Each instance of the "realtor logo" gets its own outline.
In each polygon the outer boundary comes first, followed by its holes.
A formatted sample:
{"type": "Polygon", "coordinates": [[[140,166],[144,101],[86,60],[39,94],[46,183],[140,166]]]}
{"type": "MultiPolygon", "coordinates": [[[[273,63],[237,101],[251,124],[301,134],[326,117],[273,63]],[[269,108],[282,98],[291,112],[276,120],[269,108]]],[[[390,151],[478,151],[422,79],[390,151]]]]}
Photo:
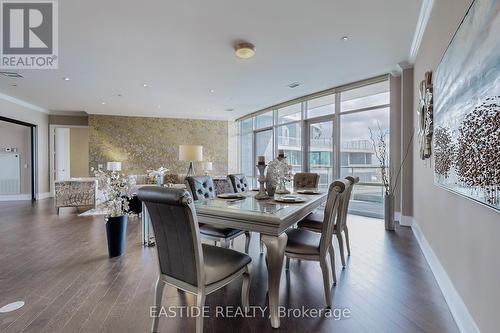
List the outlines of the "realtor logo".
{"type": "Polygon", "coordinates": [[[1,25],[1,60],[0,67],[7,69],[58,69],[58,49],[57,0],[35,0],[27,1],[5,0],[0,0],[2,24],[1,25]]]}

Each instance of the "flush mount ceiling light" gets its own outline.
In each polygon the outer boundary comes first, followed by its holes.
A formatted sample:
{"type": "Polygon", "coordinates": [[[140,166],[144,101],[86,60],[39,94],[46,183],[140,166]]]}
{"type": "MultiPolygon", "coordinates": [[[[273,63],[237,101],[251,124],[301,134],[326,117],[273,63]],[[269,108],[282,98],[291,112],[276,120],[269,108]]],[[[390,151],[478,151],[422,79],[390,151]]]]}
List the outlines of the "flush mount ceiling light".
{"type": "Polygon", "coordinates": [[[149,85],[147,83],[143,83],[142,87],[143,86],[145,88],[147,88],[149,85]]]}
{"type": "Polygon", "coordinates": [[[295,82],[292,83],[287,86],[290,88],[295,88],[301,85],[299,84],[301,83],[295,82]]]}
{"type": "Polygon", "coordinates": [[[65,81],[69,81],[71,79],[68,77],[63,77],[64,82],[65,81]]]}
{"type": "Polygon", "coordinates": [[[6,313],[14,311],[18,309],[19,309],[25,305],[25,302],[23,301],[15,301],[17,302],[10,303],[4,306],[0,307],[0,313],[6,313]]]}
{"type": "Polygon", "coordinates": [[[106,105],[106,102],[104,101],[101,102],[102,105],[106,105]]]}
{"type": "Polygon", "coordinates": [[[350,38],[348,36],[344,36],[340,39],[344,40],[342,41],[346,41],[350,38]]]}
{"type": "Polygon", "coordinates": [[[254,56],[256,51],[255,47],[253,44],[246,42],[242,42],[244,43],[239,43],[234,46],[236,56],[242,59],[246,59],[250,58],[254,56]]]}
{"type": "Polygon", "coordinates": [[[226,112],[230,112],[234,111],[234,108],[229,108],[225,109],[226,112]]]}

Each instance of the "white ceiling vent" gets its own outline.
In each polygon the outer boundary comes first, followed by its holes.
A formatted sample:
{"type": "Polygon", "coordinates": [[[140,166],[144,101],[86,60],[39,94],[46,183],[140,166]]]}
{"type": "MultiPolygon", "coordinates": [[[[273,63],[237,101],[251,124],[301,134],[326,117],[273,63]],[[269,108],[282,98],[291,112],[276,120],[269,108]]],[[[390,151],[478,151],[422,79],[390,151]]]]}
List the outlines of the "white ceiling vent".
{"type": "Polygon", "coordinates": [[[23,76],[21,74],[13,72],[7,72],[3,71],[1,72],[0,73],[1,75],[12,78],[23,78],[23,76]]]}

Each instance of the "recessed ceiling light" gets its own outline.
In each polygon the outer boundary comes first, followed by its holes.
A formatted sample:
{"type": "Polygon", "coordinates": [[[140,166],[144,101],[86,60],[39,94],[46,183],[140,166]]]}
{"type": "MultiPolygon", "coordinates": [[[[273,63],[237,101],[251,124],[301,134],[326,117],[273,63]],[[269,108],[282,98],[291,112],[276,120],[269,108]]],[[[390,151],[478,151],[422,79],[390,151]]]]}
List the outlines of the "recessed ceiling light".
{"type": "Polygon", "coordinates": [[[241,43],[237,44],[234,47],[236,56],[243,59],[247,59],[253,57],[255,54],[256,50],[254,45],[250,43],[246,42],[241,43]]]}
{"type": "Polygon", "coordinates": [[[143,83],[143,87],[145,87],[145,88],[149,86],[147,83],[143,83]]]}
{"type": "Polygon", "coordinates": [[[157,105],[157,109],[160,109],[162,107],[159,105],[157,105]]]}
{"type": "Polygon", "coordinates": [[[234,108],[229,108],[225,109],[225,111],[230,112],[234,111],[234,108]]]}
{"type": "Polygon", "coordinates": [[[209,91],[210,93],[214,93],[216,91],[214,89],[210,89],[209,91]]]}
{"type": "Polygon", "coordinates": [[[104,101],[101,102],[102,105],[106,105],[106,102],[104,101]]]}
{"type": "Polygon", "coordinates": [[[6,313],[14,311],[18,309],[19,309],[25,305],[25,302],[23,301],[15,301],[17,302],[10,303],[0,308],[0,313],[6,313]]]}
{"type": "Polygon", "coordinates": [[[295,88],[301,85],[299,84],[301,83],[295,82],[292,83],[287,86],[290,88],[295,88]]]}
{"type": "Polygon", "coordinates": [[[346,41],[350,38],[347,36],[343,36],[341,39],[345,41],[346,41]]]}
{"type": "Polygon", "coordinates": [[[17,84],[13,84],[10,86],[14,87],[17,87],[17,84]]]}
{"type": "Polygon", "coordinates": [[[69,81],[71,79],[68,77],[63,77],[64,82],[65,81],[69,81]]]}
{"type": "Polygon", "coordinates": [[[120,93],[116,95],[119,97],[123,97],[123,94],[120,93]]]}

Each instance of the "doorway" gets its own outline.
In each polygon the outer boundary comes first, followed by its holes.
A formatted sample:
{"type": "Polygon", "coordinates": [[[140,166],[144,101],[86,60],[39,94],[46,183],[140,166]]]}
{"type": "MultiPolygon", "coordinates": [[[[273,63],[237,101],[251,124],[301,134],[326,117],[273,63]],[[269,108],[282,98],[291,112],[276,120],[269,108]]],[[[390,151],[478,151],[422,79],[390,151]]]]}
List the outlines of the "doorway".
{"type": "Polygon", "coordinates": [[[37,125],[0,116],[0,122],[7,125],[2,132],[2,147],[0,147],[0,153],[2,160],[2,166],[0,182],[0,194],[1,200],[36,200],[38,191],[37,162],[37,125]]]}
{"type": "Polygon", "coordinates": [[[50,177],[50,191],[54,193],[54,182],[60,180],[66,180],[74,178],[84,178],[90,176],[89,163],[89,127],[87,126],[50,125],[50,177]]]}

